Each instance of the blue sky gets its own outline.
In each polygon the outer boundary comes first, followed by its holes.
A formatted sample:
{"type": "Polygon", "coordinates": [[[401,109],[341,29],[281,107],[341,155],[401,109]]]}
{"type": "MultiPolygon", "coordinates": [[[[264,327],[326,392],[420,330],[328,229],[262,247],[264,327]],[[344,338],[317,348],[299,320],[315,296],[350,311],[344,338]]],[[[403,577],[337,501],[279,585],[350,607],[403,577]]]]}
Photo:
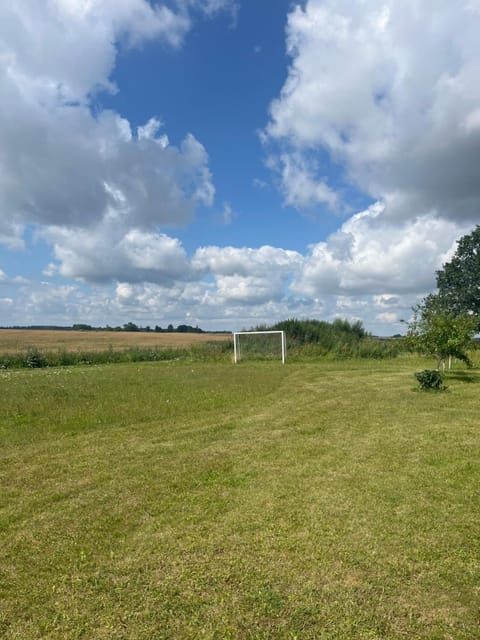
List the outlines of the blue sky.
{"type": "Polygon", "coordinates": [[[168,2],[140,0],[18,0],[0,9],[0,325],[57,324],[194,324],[206,329],[239,329],[292,317],[360,319],[374,334],[389,335],[402,331],[401,319],[409,317],[411,306],[435,287],[435,272],[453,253],[456,241],[480,222],[480,61],[480,6],[476,0],[412,0],[401,4],[388,0],[172,0],[168,2]]]}
{"type": "Polygon", "coordinates": [[[304,217],[300,226],[298,213],[291,207],[283,207],[281,196],[272,183],[271,173],[265,165],[266,156],[259,134],[268,122],[269,103],[280,92],[287,73],[288,59],[285,48],[285,27],[290,1],[264,2],[247,0],[240,5],[234,18],[228,10],[212,19],[200,19],[181,50],[169,51],[160,43],[151,44],[141,50],[121,54],[112,77],[121,90],[113,96],[99,96],[101,106],[112,108],[128,118],[133,125],[140,126],[154,114],[161,120],[173,144],[178,144],[189,131],[206,147],[216,190],[215,205],[206,211],[201,211],[192,225],[184,229],[175,229],[175,235],[180,238],[190,253],[200,245],[216,244],[259,247],[266,243],[301,251],[326,228],[335,229],[337,220],[319,222],[315,216],[304,217]],[[232,208],[231,222],[222,225],[225,206],[232,208]],[[296,224],[294,235],[287,230],[296,224]]]}

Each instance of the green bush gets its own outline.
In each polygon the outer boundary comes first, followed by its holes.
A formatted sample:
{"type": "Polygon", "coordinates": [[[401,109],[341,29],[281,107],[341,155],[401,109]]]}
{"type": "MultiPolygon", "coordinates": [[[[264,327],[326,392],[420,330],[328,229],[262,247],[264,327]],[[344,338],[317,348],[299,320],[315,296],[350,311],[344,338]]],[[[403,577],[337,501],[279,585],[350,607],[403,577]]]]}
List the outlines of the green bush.
{"type": "Polygon", "coordinates": [[[36,349],[30,349],[26,354],[24,362],[24,366],[28,368],[40,368],[48,366],[48,362],[46,356],[36,349]]]}
{"type": "Polygon", "coordinates": [[[432,370],[427,369],[415,373],[415,376],[420,386],[421,390],[433,390],[438,391],[446,389],[443,383],[445,377],[437,370],[432,370]]]}

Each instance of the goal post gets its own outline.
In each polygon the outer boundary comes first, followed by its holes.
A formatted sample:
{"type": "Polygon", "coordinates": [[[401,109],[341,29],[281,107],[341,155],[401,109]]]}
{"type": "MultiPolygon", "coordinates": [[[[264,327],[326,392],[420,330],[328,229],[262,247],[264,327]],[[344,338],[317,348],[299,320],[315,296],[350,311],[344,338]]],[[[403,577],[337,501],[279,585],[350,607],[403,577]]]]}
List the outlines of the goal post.
{"type": "MultiPolygon", "coordinates": [[[[248,336],[272,336],[274,341],[276,336],[278,337],[276,342],[281,346],[278,350],[283,365],[285,363],[287,350],[286,345],[286,336],[285,331],[277,330],[268,331],[249,331],[233,332],[234,356],[234,363],[236,364],[242,357],[242,353],[244,350],[241,343],[246,341],[248,336]]],[[[255,350],[255,346],[249,348],[250,352],[255,350]]]]}

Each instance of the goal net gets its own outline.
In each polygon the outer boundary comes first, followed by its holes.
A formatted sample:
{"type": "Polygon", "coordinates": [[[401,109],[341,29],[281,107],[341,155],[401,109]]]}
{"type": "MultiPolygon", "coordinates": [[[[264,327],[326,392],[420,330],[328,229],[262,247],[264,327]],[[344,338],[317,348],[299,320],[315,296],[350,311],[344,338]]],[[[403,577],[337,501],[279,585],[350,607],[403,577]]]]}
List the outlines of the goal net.
{"type": "Polygon", "coordinates": [[[236,363],[241,360],[252,359],[280,359],[284,364],[286,360],[286,339],[284,331],[247,331],[243,332],[233,332],[234,354],[234,362],[236,363]]]}

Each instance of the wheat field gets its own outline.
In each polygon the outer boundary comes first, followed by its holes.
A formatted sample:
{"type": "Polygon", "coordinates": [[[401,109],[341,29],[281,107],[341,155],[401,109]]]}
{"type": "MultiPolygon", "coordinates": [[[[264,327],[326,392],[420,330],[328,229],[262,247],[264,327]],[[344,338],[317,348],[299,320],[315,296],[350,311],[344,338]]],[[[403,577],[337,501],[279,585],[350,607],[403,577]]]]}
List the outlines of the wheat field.
{"type": "Polygon", "coordinates": [[[24,329],[0,329],[0,354],[8,354],[22,352],[34,347],[41,351],[54,351],[58,350],[73,351],[81,350],[96,351],[101,351],[109,349],[120,350],[136,347],[188,347],[212,341],[224,341],[229,338],[229,334],[201,333],[170,333],[111,331],[88,331],[24,329]]]}

